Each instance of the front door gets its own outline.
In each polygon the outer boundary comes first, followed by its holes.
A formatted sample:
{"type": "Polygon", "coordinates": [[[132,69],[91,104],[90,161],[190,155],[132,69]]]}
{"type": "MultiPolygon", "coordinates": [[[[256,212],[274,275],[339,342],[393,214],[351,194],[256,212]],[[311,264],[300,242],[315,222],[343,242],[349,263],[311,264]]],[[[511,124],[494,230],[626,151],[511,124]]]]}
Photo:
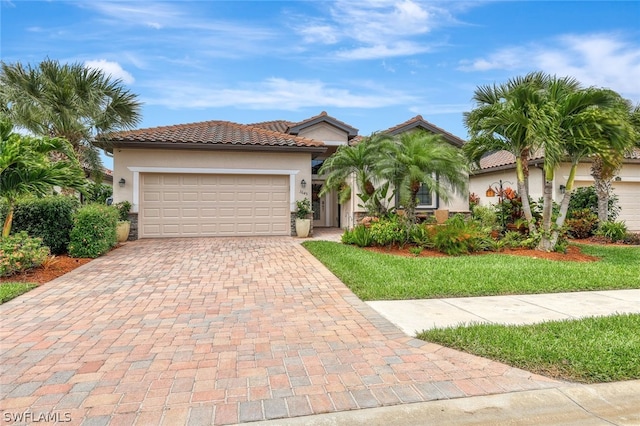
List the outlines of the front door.
{"type": "Polygon", "coordinates": [[[312,183],[312,199],[313,221],[314,219],[313,227],[324,227],[328,226],[326,223],[326,195],[320,196],[319,194],[322,188],[323,184],[321,183],[312,183]]]}

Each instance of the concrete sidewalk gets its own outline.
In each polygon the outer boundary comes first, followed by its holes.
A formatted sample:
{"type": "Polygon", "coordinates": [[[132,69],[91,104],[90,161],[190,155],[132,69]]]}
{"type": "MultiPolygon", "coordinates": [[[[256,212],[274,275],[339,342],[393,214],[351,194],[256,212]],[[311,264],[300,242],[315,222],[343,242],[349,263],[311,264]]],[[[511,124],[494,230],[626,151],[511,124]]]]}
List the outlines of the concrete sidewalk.
{"type": "Polygon", "coordinates": [[[428,329],[449,327],[462,324],[479,323],[518,324],[529,324],[554,320],[574,319],[592,316],[604,316],[619,313],[640,313],[640,289],[565,293],[457,298],[366,302],[371,307],[410,336],[415,336],[417,332],[428,329]]]}

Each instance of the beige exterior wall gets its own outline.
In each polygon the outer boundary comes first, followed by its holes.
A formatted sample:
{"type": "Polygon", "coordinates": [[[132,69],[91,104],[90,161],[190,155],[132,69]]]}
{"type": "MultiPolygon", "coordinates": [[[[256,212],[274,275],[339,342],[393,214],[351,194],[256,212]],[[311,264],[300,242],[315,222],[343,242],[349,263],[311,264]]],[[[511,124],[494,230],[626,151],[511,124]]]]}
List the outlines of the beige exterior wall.
{"type": "Polygon", "coordinates": [[[311,197],[311,153],[285,152],[280,153],[264,151],[252,152],[226,151],[221,150],[211,151],[190,149],[176,150],[115,148],[114,153],[114,181],[118,182],[123,177],[126,181],[125,187],[114,185],[114,202],[126,200],[134,203],[132,212],[137,212],[136,197],[133,192],[136,168],[148,168],[171,169],[175,171],[186,169],[201,169],[201,173],[225,173],[224,170],[240,171],[245,174],[263,174],[269,171],[280,171],[291,176],[292,187],[290,193],[294,195],[290,201],[292,211],[295,211],[295,201],[311,197]],[[307,182],[306,188],[300,187],[303,179],[307,182]]]}
{"type": "Polygon", "coordinates": [[[346,144],[348,140],[348,136],[347,132],[341,130],[327,123],[322,122],[301,130],[298,136],[309,138],[326,142],[343,142],[346,144]]]}

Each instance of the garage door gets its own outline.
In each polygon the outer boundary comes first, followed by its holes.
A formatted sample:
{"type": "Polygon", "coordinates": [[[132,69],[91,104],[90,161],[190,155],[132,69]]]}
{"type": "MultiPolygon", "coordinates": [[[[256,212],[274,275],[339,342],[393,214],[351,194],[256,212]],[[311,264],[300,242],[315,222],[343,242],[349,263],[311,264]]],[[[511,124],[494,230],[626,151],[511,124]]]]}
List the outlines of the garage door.
{"type": "Polygon", "coordinates": [[[290,235],[289,176],[253,175],[164,174],[150,173],[142,173],[140,180],[139,237],[144,238],[207,236],[290,235]]]}
{"type": "Polygon", "coordinates": [[[640,231],[640,182],[616,182],[612,182],[613,187],[613,191],[618,197],[618,203],[621,209],[621,212],[617,220],[624,220],[629,230],[640,231]]]}

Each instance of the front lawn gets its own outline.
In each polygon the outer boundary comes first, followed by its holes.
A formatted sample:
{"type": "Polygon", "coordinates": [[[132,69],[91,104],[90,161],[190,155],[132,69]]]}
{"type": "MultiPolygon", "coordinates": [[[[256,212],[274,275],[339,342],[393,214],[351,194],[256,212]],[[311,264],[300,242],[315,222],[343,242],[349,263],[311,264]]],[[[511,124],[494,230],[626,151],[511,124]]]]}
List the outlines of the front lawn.
{"type": "Polygon", "coordinates": [[[4,303],[36,287],[37,285],[32,283],[12,282],[8,282],[4,283],[0,283],[0,304],[4,303]]]}
{"type": "Polygon", "coordinates": [[[510,326],[487,324],[428,330],[417,335],[420,339],[496,360],[522,369],[543,375],[566,380],[588,383],[593,383],[640,379],[640,314],[626,314],[613,316],[549,322],[522,326],[510,326]]]}
{"type": "Polygon", "coordinates": [[[354,246],[325,241],[307,241],[302,245],[326,266],[362,300],[389,300],[546,293],[640,288],[640,247],[599,246],[579,245],[584,254],[600,257],[599,261],[589,262],[555,261],[494,253],[490,254],[432,258],[396,256],[369,251],[354,246]]]}

